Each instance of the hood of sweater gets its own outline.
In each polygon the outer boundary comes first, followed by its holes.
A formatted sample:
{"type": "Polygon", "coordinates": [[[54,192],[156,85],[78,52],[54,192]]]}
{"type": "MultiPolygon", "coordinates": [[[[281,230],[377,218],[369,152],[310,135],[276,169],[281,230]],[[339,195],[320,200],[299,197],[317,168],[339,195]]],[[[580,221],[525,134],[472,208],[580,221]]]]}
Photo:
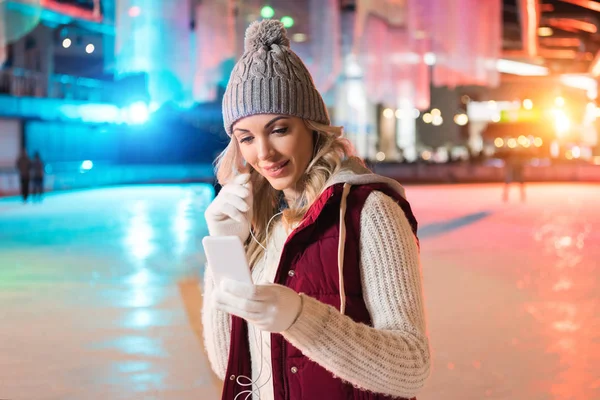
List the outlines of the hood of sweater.
{"type": "Polygon", "coordinates": [[[384,183],[394,190],[406,200],[405,190],[402,185],[393,179],[376,174],[371,171],[362,165],[357,161],[353,159],[348,159],[343,162],[342,169],[331,177],[327,183],[324,189],[340,183],[349,184],[355,186],[367,184],[384,183]]]}

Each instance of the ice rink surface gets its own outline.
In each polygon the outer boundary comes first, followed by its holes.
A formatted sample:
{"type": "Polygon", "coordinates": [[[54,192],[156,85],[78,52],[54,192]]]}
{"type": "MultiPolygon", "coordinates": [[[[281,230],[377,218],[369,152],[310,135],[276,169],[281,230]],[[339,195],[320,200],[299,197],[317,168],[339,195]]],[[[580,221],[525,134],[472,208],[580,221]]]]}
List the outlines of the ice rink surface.
{"type": "MultiPolygon", "coordinates": [[[[207,233],[202,214],[213,196],[210,185],[158,185],[109,188],[49,194],[42,204],[24,204],[13,198],[0,201],[0,399],[23,400],[169,399],[219,399],[219,382],[213,377],[202,347],[199,314],[201,295],[198,283],[203,269],[201,238],[207,233]]],[[[533,400],[600,399],[600,186],[589,184],[528,184],[526,202],[520,202],[518,188],[513,188],[508,204],[502,201],[502,185],[492,185],[407,186],[407,194],[420,225],[423,277],[429,329],[433,352],[432,376],[418,399],[492,399],[533,400]]]]}

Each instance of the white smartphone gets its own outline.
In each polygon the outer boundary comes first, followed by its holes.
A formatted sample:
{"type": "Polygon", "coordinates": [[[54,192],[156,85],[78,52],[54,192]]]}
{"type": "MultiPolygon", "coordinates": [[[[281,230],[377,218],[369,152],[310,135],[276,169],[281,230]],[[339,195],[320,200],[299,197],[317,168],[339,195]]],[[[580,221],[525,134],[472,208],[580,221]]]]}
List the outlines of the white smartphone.
{"type": "Polygon", "coordinates": [[[253,284],[250,270],[244,248],[242,243],[237,236],[205,236],[202,241],[209,267],[212,268],[212,273],[217,286],[223,278],[227,278],[249,284],[253,284]]]}

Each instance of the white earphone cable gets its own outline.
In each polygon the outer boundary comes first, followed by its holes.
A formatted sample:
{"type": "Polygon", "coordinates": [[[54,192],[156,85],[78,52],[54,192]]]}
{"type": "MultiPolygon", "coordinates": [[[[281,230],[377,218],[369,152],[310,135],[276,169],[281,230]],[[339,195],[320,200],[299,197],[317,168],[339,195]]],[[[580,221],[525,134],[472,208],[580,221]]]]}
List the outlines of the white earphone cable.
{"type": "MultiPolygon", "coordinates": [[[[267,385],[271,378],[272,370],[267,371],[269,373],[266,379],[263,383],[259,383],[263,373],[264,360],[263,355],[263,333],[260,329],[257,336],[257,331],[252,324],[248,324],[251,326],[254,333],[255,339],[260,350],[260,365],[258,375],[254,380],[250,377],[243,375],[239,375],[236,379],[237,384],[243,387],[249,387],[249,388],[240,392],[235,396],[234,400],[238,400],[239,396],[247,395],[242,400],[251,400],[252,396],[256,394],[260,400],[260,389],[267,385]]],[[[261,243],[258,240],[255,236],[250,225],[250,235],[257,244],[265,250],[265,258],[266,256],[267,248],[261,243]]],[[[267,234],[270,225],[275,218],[284,212],[279,212],[271,217],[267,225],[266,230],[267,234]]],[[[268,241],[267,237],[266,243],[268,241]]]]}

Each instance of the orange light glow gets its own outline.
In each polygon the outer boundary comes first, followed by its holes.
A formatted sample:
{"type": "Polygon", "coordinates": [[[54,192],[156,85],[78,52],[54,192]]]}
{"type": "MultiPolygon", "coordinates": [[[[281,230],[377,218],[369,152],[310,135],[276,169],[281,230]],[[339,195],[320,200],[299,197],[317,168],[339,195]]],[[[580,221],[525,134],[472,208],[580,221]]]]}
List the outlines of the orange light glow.
{"type": "Polygon", "coordinates": [[[560,0],[566,3],[570,3],[576,5],[595,11],[600,12],[600,3],[594,2],[596,1],[584,0],[560,0]]]}
{"type": "Polygon", "coordinates": [[[543,38],[539,40],[543,45],[547,46],[556,47],[579,47],[581,44],[581,40],[578,38],[543,38]]]}
{"type": "Polygon", "coordinates": [[[537,0],[526,0],[527,20],[527,28],[525,34],[527,35],[526,39],[527,43],[527,53],[530,57],[534,57],[537,55],[538,47],[538,43],[537,30],[535,29],[538,25],[538,12],[537,8],[538,2],[537,0]]]}
{"type": "Polygon", "coordinates": [[[548,24],[553,27],[569,31],[582,31],[590,33],[597,33],[597,28],[595,24],[588,22],[575,19],[567,18],[548,18],[548,24]]]}
{"type": "Polygon", "coordinates": [[[549,27],[539,27],[538,30],[538,35],[542,37],[548,37],[553,35],[553,29],[549,27]]]}

